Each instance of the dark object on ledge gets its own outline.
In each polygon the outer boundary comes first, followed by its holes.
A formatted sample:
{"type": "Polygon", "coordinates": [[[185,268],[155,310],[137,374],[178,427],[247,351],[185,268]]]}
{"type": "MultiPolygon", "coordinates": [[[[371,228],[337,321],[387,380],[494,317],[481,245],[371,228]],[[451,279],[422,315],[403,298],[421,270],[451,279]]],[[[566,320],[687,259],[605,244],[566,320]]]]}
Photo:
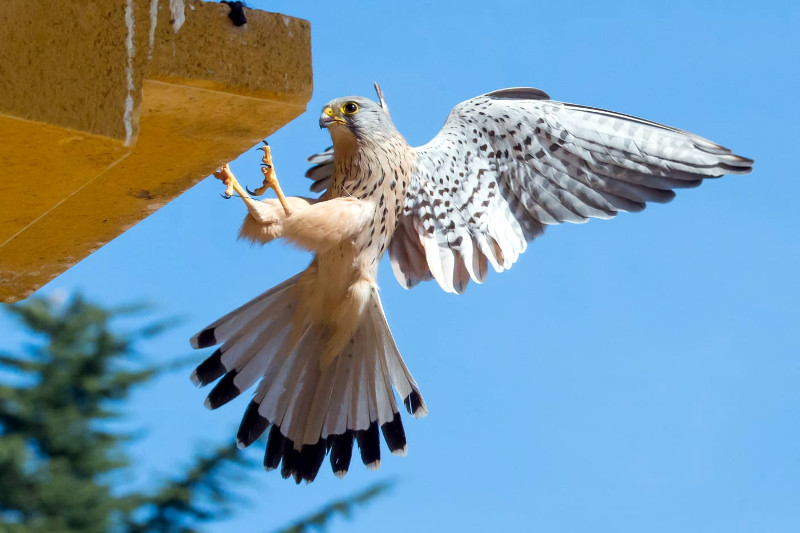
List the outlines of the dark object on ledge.
{"type": "Polygon", "coordinates": [[[241,1],[228,1],[224,0],[220,3],[224,3],[229,6],[231,10],[228,15],[231,20],[236,27],[241,26],[247,23],[246,17],[244,11],[245,4],[241,1]]]}

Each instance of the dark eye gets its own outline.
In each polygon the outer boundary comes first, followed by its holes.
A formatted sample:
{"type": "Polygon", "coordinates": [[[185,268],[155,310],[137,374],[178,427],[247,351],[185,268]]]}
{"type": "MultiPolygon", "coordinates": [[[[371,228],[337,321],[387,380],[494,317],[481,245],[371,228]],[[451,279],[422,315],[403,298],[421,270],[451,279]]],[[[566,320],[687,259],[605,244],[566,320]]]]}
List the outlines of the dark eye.
{"type": "Polygon", "coordinates": [[[350,115],[355,114],[359,109],[358,105],[354,102],[351,101],[346,103],[342,105],[341,109],[343,113],[350,115]]]}

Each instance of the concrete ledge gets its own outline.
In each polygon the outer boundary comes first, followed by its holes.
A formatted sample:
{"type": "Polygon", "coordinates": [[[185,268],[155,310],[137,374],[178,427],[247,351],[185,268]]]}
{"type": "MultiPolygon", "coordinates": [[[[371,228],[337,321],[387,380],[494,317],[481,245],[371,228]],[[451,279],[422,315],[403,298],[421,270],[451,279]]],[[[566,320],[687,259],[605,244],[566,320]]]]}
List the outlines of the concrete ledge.
{"type": "Polygon", "coordinates": [[[0,125],[0,155],[6,166],[6,179],[0,183],[0,301],[20,300],[223,165],[303,112],[312,90],[309,23],[283,15],[247,10],[248,25],[238,28],[231,25],[226,5],[195,1],[103,0],[75,2],[56,12],[28,0],[5,0],[10,8],[0,13],[0,81],[0,125]],[[32,31],[25,40],[19,36],[26,31],[32,31]]]}

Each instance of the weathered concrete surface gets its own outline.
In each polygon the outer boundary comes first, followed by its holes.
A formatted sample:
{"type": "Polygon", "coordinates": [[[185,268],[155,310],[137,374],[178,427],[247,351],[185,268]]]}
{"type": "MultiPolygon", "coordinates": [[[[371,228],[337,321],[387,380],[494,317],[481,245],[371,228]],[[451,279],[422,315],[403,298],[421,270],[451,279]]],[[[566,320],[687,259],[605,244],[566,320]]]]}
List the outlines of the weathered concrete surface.
{"type": "Polygon", "coordinates": [[[20,300],[160,207],[303,112],[312,92],[309,23],[283,15],[247,10],[248,25],[238,28],[231,24],[225,4],[169,0],[84,0],[63,5],[27,0],[5,0],[0,13],[0,159],[6,168],[0,184],[0,301],[20,300]]]}

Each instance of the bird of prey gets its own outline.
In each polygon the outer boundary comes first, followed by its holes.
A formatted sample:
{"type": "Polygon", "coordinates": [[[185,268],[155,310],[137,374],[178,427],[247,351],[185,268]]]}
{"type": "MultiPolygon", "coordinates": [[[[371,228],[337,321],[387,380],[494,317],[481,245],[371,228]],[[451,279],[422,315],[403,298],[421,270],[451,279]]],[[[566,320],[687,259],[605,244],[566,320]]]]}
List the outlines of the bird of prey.
{"type": "Polygon", "coordinates": [[[283,237],[315,253],[308,268],[209,325],[190,339],[194,348],[220,347],[192,373],[193,382],[203,386],[221,378],[208,396],[205,405],[214,410],[258,382],[237,434],[237,444],[247,447],[269,428],[264,465],[269,470],[281,466],[282,477],[313,482],[327,453],[335,475],[344,476],[349,468],[355,440],[366,468],[375,469],[380,465],[380,432],[392,454],[405,455],[406,440],[393,388],[410,414],[417,418],[427,413],[426,404],[396,345],[381,306],[376,279],[379,260],[388,251],[395,277],[404,288],[432,278],[447,292],[462,293],[471,280],[482,284],[490,265],[497,273],[511,267],[529,243],[550,225],[613,218],[619,213],[643,211],[647,202],[669,202],[677,189],[697,186],[706,178],[750,172],[753,161],[692,133],[615,112],[551,100],[543,91],[531,88],[508,88],[484,94],[456,105],[441,130],[428,144],[412,148],[396,129],[385,106],[360,96],[336,98],[323,107],[318,125],[328,129],[334,146],[308,160],[317,165],[308,171],[313,191],[325,191],[318,199],[294,197],[256,200],[249,197],[228,172],[225,178],[243,197],[248,209],[239,237],[261,244],[283,237]]]}

